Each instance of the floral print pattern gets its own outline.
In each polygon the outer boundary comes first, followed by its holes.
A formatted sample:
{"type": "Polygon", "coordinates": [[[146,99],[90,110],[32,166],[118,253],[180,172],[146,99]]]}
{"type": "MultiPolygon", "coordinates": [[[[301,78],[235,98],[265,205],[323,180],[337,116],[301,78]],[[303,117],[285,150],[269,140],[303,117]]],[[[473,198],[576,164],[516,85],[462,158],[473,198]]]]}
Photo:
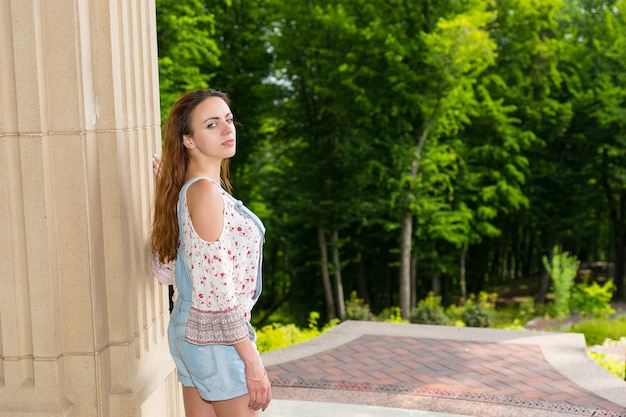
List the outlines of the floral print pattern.
{"type": "Polygon", "coordinates": [[[182,217],[185,254],[185,261],[191,276],[192,283],[191,308],[188,324],[187,340],[198,344],[221,343],[235,343],[248,336],[248,332],[251,310],[257,298],[257,281],[260,277],[260,264],[263,234],[253,219],[237,208],[241,203],[235,200],[220,187],[220,191],[224,205],[224,219],[223,228],[219,239],[211,243],[200,238],[194,228],[189,213],[185,196],[182,217]]]}

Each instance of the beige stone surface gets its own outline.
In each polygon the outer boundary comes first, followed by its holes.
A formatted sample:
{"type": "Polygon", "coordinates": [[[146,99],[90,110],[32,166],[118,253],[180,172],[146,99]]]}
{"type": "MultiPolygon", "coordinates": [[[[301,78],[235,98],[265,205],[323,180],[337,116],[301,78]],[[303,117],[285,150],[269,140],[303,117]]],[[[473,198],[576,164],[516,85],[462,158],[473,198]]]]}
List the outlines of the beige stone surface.
{"type": "Polygon", "coordinates": [[[160,149],[159,106],[155,12],[154,1],[134,0],[5,0],[0,3],[0,233],[0,287],[0,413],[0,417],[35,416],[117,417],[181,415],[180,391],[167,345],[168,289],[157,283],[150,274],[148,245],[154,187],[150,164],[151,155],[160,149]]]}

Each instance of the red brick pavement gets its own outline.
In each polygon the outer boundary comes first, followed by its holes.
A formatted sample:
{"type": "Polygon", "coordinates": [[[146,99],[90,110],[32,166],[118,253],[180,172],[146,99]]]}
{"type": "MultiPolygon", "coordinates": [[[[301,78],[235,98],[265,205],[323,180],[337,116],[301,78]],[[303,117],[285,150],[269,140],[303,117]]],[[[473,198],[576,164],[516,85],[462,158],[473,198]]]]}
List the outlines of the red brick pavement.
{"type": "Polygon", "coordinates": [[[565,412],[573,415],[626,417],[626,409],[580,387],[563,376],[546,361],[539,346],[376,335],[363,335],[347,343],[322,352],[295,360],[267,366],[274,387],[292,387],[407,394],[419,396],[429,396],[565,412]]]}

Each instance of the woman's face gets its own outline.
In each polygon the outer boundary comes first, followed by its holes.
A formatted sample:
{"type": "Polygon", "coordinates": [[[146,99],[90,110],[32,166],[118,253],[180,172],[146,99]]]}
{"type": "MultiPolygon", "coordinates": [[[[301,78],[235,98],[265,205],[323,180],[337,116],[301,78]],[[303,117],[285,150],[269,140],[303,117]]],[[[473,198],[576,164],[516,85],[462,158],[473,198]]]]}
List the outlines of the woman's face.
{"type": "Polygon", "coordinates": [[[185,146],[189,149],[192,158],[211,159],[216,159],[220,161],[234,156],[236,151],[236,129],[234,124],[233,115],[227,103],[221,97],[209,97],[199,104],[195,109],[192,115],[192,123],[193,135],[184,135],[183,140],[185,146]]]}

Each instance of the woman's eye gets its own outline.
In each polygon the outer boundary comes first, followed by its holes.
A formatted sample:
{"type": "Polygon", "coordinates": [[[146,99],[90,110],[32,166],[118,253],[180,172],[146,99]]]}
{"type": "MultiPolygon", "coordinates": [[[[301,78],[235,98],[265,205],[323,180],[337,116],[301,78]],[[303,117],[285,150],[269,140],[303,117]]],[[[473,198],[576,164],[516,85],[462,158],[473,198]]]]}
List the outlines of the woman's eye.
{"type": "MultiPolygon", "coordinates": [[[[207,124],[206,128],[210,129],[218,126],[218,123],[216,122],[211,123],[207,124]]],[[[230,119],[225,119],[225,122],[230,125],[234,124],[234,118],[228,118],[230,119]]]]}

